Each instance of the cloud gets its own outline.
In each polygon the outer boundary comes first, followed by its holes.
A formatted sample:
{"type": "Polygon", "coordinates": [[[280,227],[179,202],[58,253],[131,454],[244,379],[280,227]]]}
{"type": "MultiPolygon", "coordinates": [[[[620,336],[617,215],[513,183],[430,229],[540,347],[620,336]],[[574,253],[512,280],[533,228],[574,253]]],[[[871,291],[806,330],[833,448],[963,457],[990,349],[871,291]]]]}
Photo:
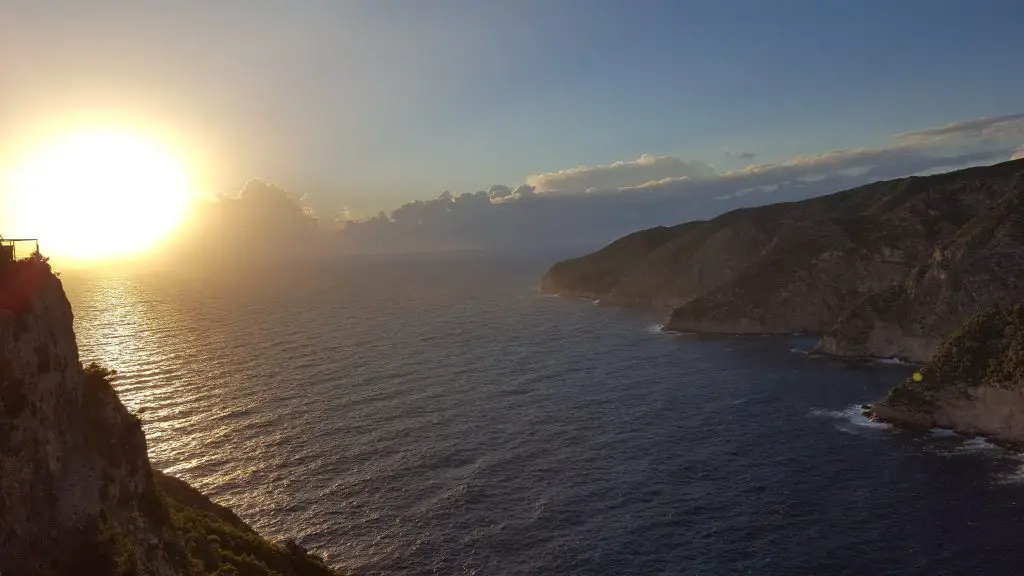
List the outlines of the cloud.
{"type": "Polygon", "coordinates": [[[635,160],[615,162],[609,165],[599,166],[581,166],[556,172],[531,175],[526,178],[526,183],[534,187],[538,193],[562,192],[567,193],[580,193],[603,189],[626,187],[646,182],[674,178],[696,179],[713,177],[716,173],[711,166],[701,161],[686,161],[675,157],[644,154],[635,160]]]}
{"type": "Polygon", "coordinates": [[[726,157],[732,159],[736,159],[746,161],[751,161],[757,157],[757,153],[748,152],[744,152],[736,153],[726,152],[726,157]]]}
{"type": "Polygon", "coordinates": [[[1013,152],[1011,156],[1011,160],[1015,160],[1024,159],[1024,146],[1020,146],[1013,152]]]}
{"type": "Polygon", "coordinates": [[[211,245],[241,244],[261,238],[283,240],[314,229],[318,226],[318,220],[309,207],[303,205],[301,196],[297,197],[280,187],[259,179],[248,180],[236,195],[222,195],[199,204],[194,215],[188,237],[188,242],[211,245]]]}
{"type": "MultiPolygon", "coordinates": [[[[945,166],[942,156],[957,154],[949,148],[974,148],[983,150],[1003,140],[1024,138],[1024,114],[1014,114],[952,123],[929,129],[895,135],[883,146],[835,150],[798,156],[776,164],[752,165],[737,171],[717,172],[708,164],[700,161],[686,161],[678,158],[645,154],[635,161],[617,162],[604,166],[583,166],[555,172],[527,176],[526,181],[543,193],[566,192],[632,191],[665,187],[683,187],[687,182],[695,186],[700,182],[719,180],[738,182],[745,180],[758,181],[752,187],[780,184],[774,180],[785,181],[810,178],[835,171],[859,170],[866,172],[868,168],[897,167],[907,162],[917,165],[922,157],[929,157],[938,166],[945,166]],[[759,182],[767,178],[773,182],[759,182]]],[[[742,153],[731,157],[752,159],[756,156],[751,153],[742,153]]]]}
{"type": "Polygon", "coordinates": [[[712,217],[734,208],[805,199],[877,181],[1001,161],[1011,155],[1024,137],[1024,114],[970,120],[894,136],[880,146],[834,150],[797,156],[779,163],[751,165],[738,170],[716,171],[707,163],[646,154],[635,160],[617,162],[602,166],[583,166],[527,176],[523,186],[494,185],[486,192],[454,194],[447,192],[432,200],[411,202],[386,215],[347,227],[341,238],[356,250],[412,250],[582,244],[597,245],[638,229],[712,217]]]}
{"type": "Polygon", "coordinates": [[[512,195],[513,193],[512,189],[508,186],[504,185],[492,185],[488,192],[490,198],[495,199],[499,199],[506,198],[512,195]]]}
{"type": "Polygon", "coordinates": [[[351,222],[357,222],[367,220],[367,216],[348,207],[341,207],[337,212],[333,220],[333,224],[339,227],[343,227],[351,222]]]}
{"type": "Polygon", "coordinates": [[[948,139],[977,138],[1004,138],[1024,132],[1024,113],[1019,113],[999,116],[987,117],[951,123],[928,129],[896,135],[894,139],[897,143],[912,145],[929,144],[948,139]]]}

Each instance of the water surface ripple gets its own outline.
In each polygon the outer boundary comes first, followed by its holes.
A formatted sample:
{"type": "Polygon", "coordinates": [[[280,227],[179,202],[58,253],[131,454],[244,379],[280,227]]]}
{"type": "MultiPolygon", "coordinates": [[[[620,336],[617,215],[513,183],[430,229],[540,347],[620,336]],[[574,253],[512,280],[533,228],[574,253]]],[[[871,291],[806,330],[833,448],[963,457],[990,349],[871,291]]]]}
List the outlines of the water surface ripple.
{"type": "Polygon", "coordinates": [[[945,435],[912,436],[862,421],[853,406],[876,399],[908,370],[900,366],[851,365],[792,354],[808,342],[795,338],[705,339],[664,335],[649,329],[659,316],[541,295],[535,288],[546,259],[463,255],[415,259],[359,258],[335,262],[186,272],[168,269],[68,271],[63,276],[74,310],[83,360],[97,359],[120,371],[119,394],[131,409],[142,408],[153,464],[196,485],[272,538],[295,537],[339,567],[364,575],[687,574],[1012,574],[1024,570],[1021,461],[982,442],[945,435]]]}

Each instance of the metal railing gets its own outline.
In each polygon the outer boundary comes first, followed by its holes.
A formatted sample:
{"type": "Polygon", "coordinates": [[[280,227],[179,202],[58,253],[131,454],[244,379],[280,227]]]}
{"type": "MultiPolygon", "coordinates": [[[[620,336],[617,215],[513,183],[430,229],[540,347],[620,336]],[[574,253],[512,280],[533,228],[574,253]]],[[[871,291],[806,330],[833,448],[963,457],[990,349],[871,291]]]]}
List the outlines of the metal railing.
{"type": "Polygon", "coordinates": [[[39,243],[37,239],[5,239],[0,236],[0,259],[9,260],[18,260],[28,258],[34,254],[39,252],[39,243]]]}

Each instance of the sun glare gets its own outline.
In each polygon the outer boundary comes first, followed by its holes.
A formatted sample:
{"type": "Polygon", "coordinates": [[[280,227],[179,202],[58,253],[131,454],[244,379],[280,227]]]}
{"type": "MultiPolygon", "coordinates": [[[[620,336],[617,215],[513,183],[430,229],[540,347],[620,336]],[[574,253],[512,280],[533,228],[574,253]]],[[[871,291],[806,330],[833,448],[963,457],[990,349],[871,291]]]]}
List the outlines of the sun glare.
{"type": "Polygon", "coordinates": [[[68,135],[53,142],[33,155],[15,176],[12,184],[15,218],[18,230],[39,239],[44,254],[79,260],[99,260],[135,255],[150,249],[173,232],[181,223],[188,208],[191,192],[190,178],[181,161],[157,142],[137,134],[117,131],[92,131],[68,135]]]}

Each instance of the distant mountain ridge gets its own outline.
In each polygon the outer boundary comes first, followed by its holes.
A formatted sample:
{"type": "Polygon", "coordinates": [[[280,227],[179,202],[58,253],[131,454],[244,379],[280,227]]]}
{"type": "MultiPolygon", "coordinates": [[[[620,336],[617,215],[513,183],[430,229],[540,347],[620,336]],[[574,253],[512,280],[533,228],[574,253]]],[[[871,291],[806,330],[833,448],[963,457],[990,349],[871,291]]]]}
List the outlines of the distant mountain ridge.
{"type": "Polygon", "coordinates": [[[671,306],[665,330],[731,334],[785,334],[799,332],[823,334],[818,350],[836,355],[894,357],[915,361],[927,361],[943,340],[972,315],[995,303],[1024,301],[1024,161],[1018,160],[931,176],[884,181],[807,200],[735,210],[713,219],[645,230],[628,235],[591,254],[555,264],[542,278],[543,291],[600,300],[603,305],[671,306]]]}

